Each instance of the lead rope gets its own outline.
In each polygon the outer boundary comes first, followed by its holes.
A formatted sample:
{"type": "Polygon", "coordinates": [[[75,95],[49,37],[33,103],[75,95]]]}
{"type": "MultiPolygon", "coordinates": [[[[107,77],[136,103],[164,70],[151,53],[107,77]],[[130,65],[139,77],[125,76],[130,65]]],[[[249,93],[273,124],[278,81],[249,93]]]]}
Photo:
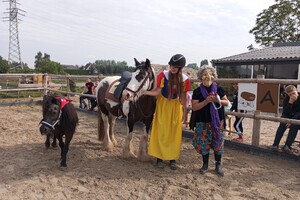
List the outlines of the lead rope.
{"type": "Polygon", "coordinates": [[[219,107],[216,107],[215,103],[213,101],[212,103],[215,109],[217,110],[221,108],[222,106],[220,97],[217,93],[217,98],[219,105],[219,107]]]}

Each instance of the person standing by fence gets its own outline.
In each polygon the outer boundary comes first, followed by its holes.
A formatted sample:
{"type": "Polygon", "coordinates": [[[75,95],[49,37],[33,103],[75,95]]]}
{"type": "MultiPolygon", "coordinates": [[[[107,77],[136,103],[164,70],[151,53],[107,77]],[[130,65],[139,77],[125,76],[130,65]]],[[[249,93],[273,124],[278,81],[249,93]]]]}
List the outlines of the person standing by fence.
{"type": "MultiPolygon", "coordinates": [[[[233,126],[235,129],[238,135],[238,137],[234,139],[233,140],[233,141],[238,142],[243,142],[243,121],[244,117],[240,117],[236,116],[235,118],[235,122],[234,122],[233,126]]],[[[234,89],[233,101],[232,108],[231,106],[230,110],[235,112],[246,113],[246,111],[242,110],[238,110],[238,83],[233,83],[233,85],[232,85],[234,89]]]]}
{"type": "Polygon", "coordinates": [[[199,78],[201,82],[200,86],[193,91],[192,102],[192,109],[195,113],[195,131],[192,143],[198,154],[202,155],[203,163],[202,167],[200,169],[200,173],[204,174],[208,171],[209,157],[211,148],[214,152],[215,162],[215,170],[220,176],[224,176],[224,172],[221,166],[221,159],[224,149],[224,134],[221,130],[224,128],[225,120],[225,112],[223,106],[227,106],[229,101],[228,100],[224,90],[222,87],[218,86],[214,79],[217,78],[217,73],[215,68],[211,66],[207,65],[203,65],[199,71],[199,78]]]}

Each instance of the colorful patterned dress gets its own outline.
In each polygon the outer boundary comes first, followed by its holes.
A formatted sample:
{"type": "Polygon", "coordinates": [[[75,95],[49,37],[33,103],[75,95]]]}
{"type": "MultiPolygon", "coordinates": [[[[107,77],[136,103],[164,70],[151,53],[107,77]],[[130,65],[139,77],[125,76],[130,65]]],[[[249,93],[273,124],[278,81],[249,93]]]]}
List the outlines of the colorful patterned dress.
{"type": "MultiPolygon", "coordinates": [[[[157,97],[156,108],[154,116],[150,139],[148,153],[150,155],[163,160],[175,160],[179,159],[180,155],[181,146],[182,138],[182,124],[183,110],[177,93],[174,94],[172,99],[168,100],[168,74],[169,72],[165,70],[158,75],[157,80],[157,87],[161,87],[161,94],[157,97]]],[[[184,74],[182,74],[183,86],[183,91],[186,92],[190,90],[190,81],[188,77],[184,74]]]]}

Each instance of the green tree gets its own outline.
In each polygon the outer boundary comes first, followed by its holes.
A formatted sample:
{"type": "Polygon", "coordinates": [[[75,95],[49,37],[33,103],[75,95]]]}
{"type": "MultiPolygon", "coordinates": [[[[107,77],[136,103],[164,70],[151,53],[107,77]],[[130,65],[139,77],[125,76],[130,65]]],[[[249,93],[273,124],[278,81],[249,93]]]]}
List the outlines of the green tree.
{"type": "Polygon", "coordinates": [[[254,28],[248,32],[255,36],[255,42],[261,45],[268,46],[273,43],[280,42],[291,42],[300,41],[300,0],[275,0],[275,4],[271,6],[267,9],[265,9],[257,15],[256,24],[254,28]]]}
{"type": "Polygon", "coordinates": [[[0,73],[5,73],[9,72],[10,67],[11,67],[8,61],[4,59],[0,56],[0,73]]]}
{"type": "Polygon", "coordinates": [[[36,69],[41,66],[43,61],[43,57],[41,56],[43,56],[41,52],[38,52],[36,56],[35,57],[35,63],[34,61],[35,65],[34,64],[35,69],[36,69]]]}
{"type": "Polygon", "coordinates": [[[116,62],[115,60],[96,60],[95,63],[96,67],[98,71],[98,73],[100,73],[104,75],[114,75],[112,74],[118,75],[122,73],[124,71],[128,71],[132,70],[130,69],[125,61],[119,62],[120,61],[116,62]]]}
{"type": "Polygon", "coordinates": [[[62,64],[53,61],[49,61],[47,59],[45,62],[44,60],[41,66],[37,68],[37,72],[41,73],[58,74],[63,74],[65,73],[62,66],[60,65],[62,64]]]}

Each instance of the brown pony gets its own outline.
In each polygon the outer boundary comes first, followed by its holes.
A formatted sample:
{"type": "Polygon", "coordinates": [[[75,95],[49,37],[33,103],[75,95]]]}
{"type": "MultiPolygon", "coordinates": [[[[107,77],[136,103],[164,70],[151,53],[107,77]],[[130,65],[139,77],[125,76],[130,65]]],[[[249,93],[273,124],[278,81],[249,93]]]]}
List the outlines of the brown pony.
{"type": "Polygon", "coordinates": [[[44,96],[43,105],[43,118],[40,124],[41,124],[40,129],[40,133],[47,136],[46,145],[47,148],[47,139],[50,147],[50,143],[49,139],[51,135],[59,140],[59,145],[61,149],[61,160],[60,167],[63,171],[67,166],[66,162],[67,154],[69,149],[69,145],[71,141],[77,125],[78,125],[78,118],[76,110],[72,103],[70,103],[71,100],[59,97],[49,96],[44,96]],[[63,135],[65,135],[65,143],[63,140],[63,135]]]}
{"type": "Polygon", "coordinates": [[[141,137],[138,155],[139,160],[148,160],[149,158],[147,151],[147,143],[149,130],[152,122],[155,109],[155,105],[156,101],[155,97],[141,95],[144,90],[152,90],[155,86],[155,81],[156,77],[148,59],[144,62],[140,62],[135,59],[134,58],[136,67],[127,86],[123,92],[123,101],[116,101],[106,98],[106,93],[110,90],[110,86],[120,79],[122,77],[118,76],[106,77],[99,83],[96,89],[99,114],[98,121],[98,135],[100,140],[103,141],[103,145],[106,150],[111,151],[117,143],[114,134],[115,119],[120,116],[125,116],[127,121],[127,135],[123,149],[123,157],[127,158],[132,156],[135,157],[133,152],[131,143],[134,135],[133,130],[134,124],[139,121],[145,124],[144,135],[141,137]]]}

